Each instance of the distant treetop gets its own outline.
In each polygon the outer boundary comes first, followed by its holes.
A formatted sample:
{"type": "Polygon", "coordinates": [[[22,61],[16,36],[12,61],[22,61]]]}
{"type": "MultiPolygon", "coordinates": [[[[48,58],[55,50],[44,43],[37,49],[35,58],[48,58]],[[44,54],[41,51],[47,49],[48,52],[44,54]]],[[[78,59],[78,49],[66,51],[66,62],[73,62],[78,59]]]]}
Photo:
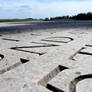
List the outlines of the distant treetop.
{"type": "Polygon", "coordinates": [[[92,13],[90,12],[86,13],[81,13],[77,15],[71,16],[65,16],[53,17],[49,19],[50,18],[46,18],[45,21],[51,20],[55,20],[68,19],[81,20],[92,20],[92,13]]]}

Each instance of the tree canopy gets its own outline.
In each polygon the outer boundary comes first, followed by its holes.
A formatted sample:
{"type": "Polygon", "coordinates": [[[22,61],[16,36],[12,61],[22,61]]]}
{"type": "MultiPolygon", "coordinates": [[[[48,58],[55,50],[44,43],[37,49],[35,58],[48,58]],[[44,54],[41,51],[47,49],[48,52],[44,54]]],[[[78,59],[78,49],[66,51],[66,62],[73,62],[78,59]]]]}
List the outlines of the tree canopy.
{"type": "Polygon", "coordinates": [[[71,16],[65,16],[53,17],[49,18],[51,19],[47,18],[44,20],[46,21],[51,20],[55,20],[68,19],[81,20],[92,20],[92,13],[90,12],[86,13],[81,13],[77,15],[71,16]]]}

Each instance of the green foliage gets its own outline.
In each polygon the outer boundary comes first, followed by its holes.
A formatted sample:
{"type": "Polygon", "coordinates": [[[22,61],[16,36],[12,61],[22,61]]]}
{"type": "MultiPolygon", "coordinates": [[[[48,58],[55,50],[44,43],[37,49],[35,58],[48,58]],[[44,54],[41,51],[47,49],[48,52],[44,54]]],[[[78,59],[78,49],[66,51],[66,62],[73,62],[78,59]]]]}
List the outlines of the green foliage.
{"type": "Polygon", "coordinates": [[[60,17],[61,16],[57,17],[50,18],[50,20],[58,20],[65,19],[69,19],[71,17],[67,16],[62,16],[60,17]]]}
{"type": "Polygon", "coordinates": [[[81,13],[76,16],[74,16],[76,20],[92,20],[92,13],[88,12],[89,13],[81,13]]]}
{"type": "Polygon", "coordinates": [[[27,18],[29,19],[6,19],[0,20],[0,22],[23,22],[35,20],[31,18],[27,18]]]}
{"type": "Polygon", "coordinates": [[[81,13],[77,15],[73,16],[61,16],[48,18],[42,19],[34,19],[30,18],[24,19],[10,19],[0,20],[0,22],[23,22],[35,20],[38,21],[36,20],[45,21],[58,20],[65,20],[63,19],[67,20],[65,19],[69,20],[67,19],[80,20],[92,20],[92,13],[90,12],[86,13],[81,13]]]}
{"type": "Polygon", "coordinates": [[[86,13],[81,13],[77,15],[73,16],[65,16],[53,17],[48,20],[57,20],[68,19],[81,20],[92,20],[92,13],[90,12],[86,13]]]}
{"type": "Polygon", "coordinates": [[[45,18],[44,21],[49,21],[49,18],[45,18]]]}

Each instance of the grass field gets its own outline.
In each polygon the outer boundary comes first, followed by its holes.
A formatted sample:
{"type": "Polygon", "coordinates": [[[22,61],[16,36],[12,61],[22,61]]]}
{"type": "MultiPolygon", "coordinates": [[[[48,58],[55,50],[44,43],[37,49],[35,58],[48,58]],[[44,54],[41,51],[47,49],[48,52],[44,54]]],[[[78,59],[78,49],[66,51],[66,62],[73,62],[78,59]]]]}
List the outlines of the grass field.
{"type": "Polygon", "coordinates": [[[24,22],[29,21],[33,21],[33,19],[3,19],[5,20],[0,20],[0,22],[24,22]]]}

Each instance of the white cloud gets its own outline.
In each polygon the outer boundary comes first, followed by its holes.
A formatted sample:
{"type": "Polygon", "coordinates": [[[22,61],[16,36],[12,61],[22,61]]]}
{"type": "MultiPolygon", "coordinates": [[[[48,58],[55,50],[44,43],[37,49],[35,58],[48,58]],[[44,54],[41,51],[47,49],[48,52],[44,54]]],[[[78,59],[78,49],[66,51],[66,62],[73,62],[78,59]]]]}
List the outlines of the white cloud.
{"type": "Polygon", "coordinates": [[[92,2],[90,1],[91,2],[83,1],[79,2],[75,1],[74,3],[74,1],[68,2],[63,2],[65,1],[59,2],[61,1],[57,2],[43,3],[35,1],[22,1],[22,0],[19,2],[4,2],[0,3],[0,18],[29,18],[27,17],[40,18],[50,17],[57,16],[68,15],[72,15],[83,12],[91,12],[92,10],[92,2]]]}

